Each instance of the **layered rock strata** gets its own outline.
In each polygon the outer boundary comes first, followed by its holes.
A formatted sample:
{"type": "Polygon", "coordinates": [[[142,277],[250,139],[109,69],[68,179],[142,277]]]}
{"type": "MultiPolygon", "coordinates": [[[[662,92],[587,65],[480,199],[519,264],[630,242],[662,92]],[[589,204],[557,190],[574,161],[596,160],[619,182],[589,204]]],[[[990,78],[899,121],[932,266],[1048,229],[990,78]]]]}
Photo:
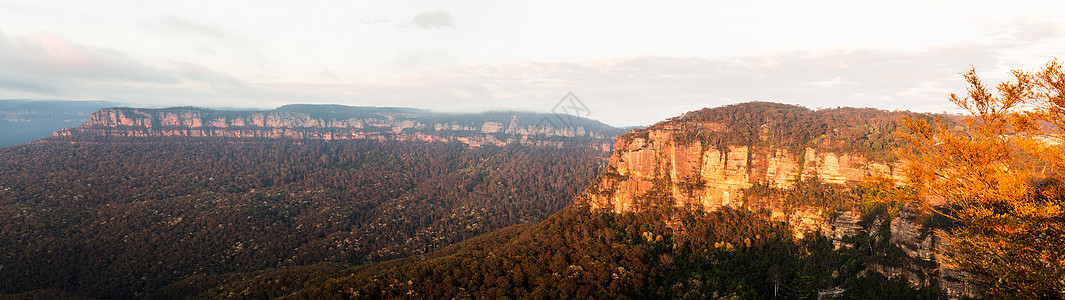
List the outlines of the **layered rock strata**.
{"type": "Polygon", "coordinates": [[[822,182],[842,185],[855,184],[867,177],[880,176],[902,181],[903,174],[896,163],[873,161],[860,154],[830,152],[808,147],[799,151],[765,146],[730,145],[722,149],[707,147],[698,140],[682,142],[676,141],[676,129],[648,129],[642,132],[631,133],[618,139],[606,170],[599,176],[593,189],[586,193],[587,204],[594,209],[604,209],[619,213],[641,210],[641,198],[647,198],[656,187],[667,195],[676,207],[694,207],[701,210],[710,211],[723,207],[744,207],[746,189],[757,183],[763,183],[773,188],[788,189],[800,180],[811,180],[816,177],[822,182]]]}

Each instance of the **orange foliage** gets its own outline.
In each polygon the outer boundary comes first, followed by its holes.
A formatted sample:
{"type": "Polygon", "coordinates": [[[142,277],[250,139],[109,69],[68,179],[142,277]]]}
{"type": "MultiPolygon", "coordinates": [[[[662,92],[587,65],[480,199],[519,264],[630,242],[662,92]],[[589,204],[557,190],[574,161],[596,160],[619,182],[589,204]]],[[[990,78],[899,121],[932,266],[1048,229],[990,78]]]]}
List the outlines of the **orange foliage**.
{"type": "Polygon", "coordinates": [[[1036,72],[1014,71],[1015,81],[998,84],[996,95],[983,85],[973,69],[963,75],[969,86],[966,97],[951,94],[950,100],[968,113],[961,127],[944,126],[938,120],[932,123],[906,116],[902,122],[907,130],[899,134],[906,143],[896,154],[906,163],[909,189],[894,196],[915,202],[957,221],[959,226],[943,237],[949,244],[942,250],[949,263],[980,276],[988,293],[993,296],[1022,296],[1036,298],[1062,298],[1065,294],[1065,227],[1065,192],[1063,173],[1065,162],[1061,143],[1065,134],[1065,79],[1059,63],[1055,60],[1036,72]],[[929,203],[928,199],[938,199],[943,203],[929,203]]]}

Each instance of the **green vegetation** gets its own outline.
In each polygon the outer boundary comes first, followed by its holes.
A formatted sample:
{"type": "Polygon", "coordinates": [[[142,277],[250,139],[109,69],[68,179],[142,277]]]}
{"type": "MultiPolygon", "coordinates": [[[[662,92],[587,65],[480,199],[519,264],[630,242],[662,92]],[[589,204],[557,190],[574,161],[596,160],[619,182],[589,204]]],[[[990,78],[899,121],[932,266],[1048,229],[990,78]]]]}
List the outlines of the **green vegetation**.
{"type": "MultiPolygon", "coordinates": [[[[827,211],[834,211],[854,208],[858,201],[851,188],[842,185],[825,183],[816,178],[805,180],[796,181],[791,188],[777,188],[766,182],[755,182],[749,188],[743,189],[744,194],[748,196],[752,202],[764,204],[772,203],[778,205],[785,211],[793,211],[797,208],[804,207],[814,207],[823,208],[827,211]]],[[[752,203],[747,206],[757,205],[752,203]]]]}
{"type": "MultiPolygon", "coordinates": [[[[693,111],[652,126],[648,130],[669,127],[685,128],[674,134],[675,143],[684,144],[699,140],[705,149],[725,150],[729,146],[763,146],[787,149],[792,153],[803,153],[806,147],[816,148],[825,151],[844,153],[860,153],[875,161],[894,161],[893,147],[900,142],[892,133],[899,128],[895,120],[901,115],[917,116],[917,114],[893,112],[867,108],[843,108],[812,110],[799,106],[765,102],[751,102],[693,111]],[[721,126],[720,131],[706,128],[709,123],[721,126]]],[[[627,140],[642,133],[638,130],[626,135],[627,140]]]]}
{"type": "Polygon", "coordinates": [[[735,296],[744,299],[814,299],[818,290],[835,287],[846,288],[846,298],[875,299],[942,299],[935,286],[917,291],[896,279],[887,279],[868,268],[875,264],[906,265],[912,261],[884,237],[887,225],[868,229],[878,233],[852,238],[854,247],[836,251],[830,241],[822,236],[792,242],[787,226],[747,211],[727,210],[707,213],[678,210],[656,210],[627,214],[595,213],[579,207],[570,207],[538,224],[512,228],[476,238],[433,254],[339,272],[343,275],[290,289],[253,284],[278,275],[268,272],[229,286],[209,291],[198,297],[214,297],[245,289],[256,291],[267,288],[275,292],[266,297],[289,296],[308,299],[335,298],[541,298],[568,299],[607,298],[614,299],[637,298],[705,299],[735,296]]]}

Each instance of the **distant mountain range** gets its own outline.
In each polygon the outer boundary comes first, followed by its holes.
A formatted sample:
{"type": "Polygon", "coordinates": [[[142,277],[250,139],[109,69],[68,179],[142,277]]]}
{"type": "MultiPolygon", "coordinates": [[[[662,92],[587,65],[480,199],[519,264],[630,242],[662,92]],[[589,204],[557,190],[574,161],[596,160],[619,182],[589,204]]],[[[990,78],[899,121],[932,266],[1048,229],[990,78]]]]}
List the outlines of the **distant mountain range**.
{"type": "Polygon", "coordinates": [[[459,142],[473,146],[517,144],[562,147],[568,144],[579,144],[608,151],[613,143],[612,137],[621,134],[623,130],[589,119],[563,115],[523,112],[441,113],[420,109],[389,107],[357,107],[353,106],[294,104],[271,110],[256,110],[234,111],[187,107],[156,109],[128,108],[105,108],[94,113],[80,126],[55,132],[57,137],[83,138],[94,137],[194,137],[255,138],[279,138],[329,140],[368,139],[377,140],[459,142]]]}
{"type": "Polygon", "coordinates": [[[51,100],[0,100],[0,147],[26,143],[49,136],[54,132],[60,129],[77,126],[88,120],[90,115],[101,108],[119,106],[119,103],[104,101],[73,101],[51,100]]]}
{"type": "Polygon", "coordinates": [[[236,110],[187,107],[177,107],[157,109],[122,107],[120,103],[105,101],[17,100],[0,100],[0,147],[26,143],[51,136],[68,137],[104,136],[111,137],[183,136],[188,137],[273,138],[318,139],[324,140],[355,139],[444,141],[458,141],[472,146],[517,144],[561,147],[567,143],[579,143],[607,150],[613,142],[611,138],[626,131],[594,120],[561,114],[508,111],[499,111],[476,113],[442,113],[412,108],[301,104],[286,105],[272,110],[236,110]]]}

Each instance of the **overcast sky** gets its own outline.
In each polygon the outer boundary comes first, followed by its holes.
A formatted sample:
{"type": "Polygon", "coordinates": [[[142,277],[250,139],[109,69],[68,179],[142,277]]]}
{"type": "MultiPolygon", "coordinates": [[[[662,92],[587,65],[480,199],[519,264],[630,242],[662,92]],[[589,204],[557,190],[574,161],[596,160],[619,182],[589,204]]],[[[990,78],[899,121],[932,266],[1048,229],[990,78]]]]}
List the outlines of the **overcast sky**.
{"type": "Polygon", "coordinates": [[[1034,69],[1065,51],[1065,1],[693,1],[689,2],[467,1],[154,1],[132,0],[94,1],[0,0],[0,98],[109,100],[142,107],[185,106],[271,108],[290,103],[334,103],[350,105],[403,106],[448,111],[516,110],[547,112],[570,90],[592,111],[590,117],[615,125],[646,125],[695,109],[749,101],[772,101],[813,107],[853,106],[938,112],[954,110],[946,95],[965,90],[960,74],[973,66],[987,81],[1004,80],[1011,68],[1034,69]]]}

